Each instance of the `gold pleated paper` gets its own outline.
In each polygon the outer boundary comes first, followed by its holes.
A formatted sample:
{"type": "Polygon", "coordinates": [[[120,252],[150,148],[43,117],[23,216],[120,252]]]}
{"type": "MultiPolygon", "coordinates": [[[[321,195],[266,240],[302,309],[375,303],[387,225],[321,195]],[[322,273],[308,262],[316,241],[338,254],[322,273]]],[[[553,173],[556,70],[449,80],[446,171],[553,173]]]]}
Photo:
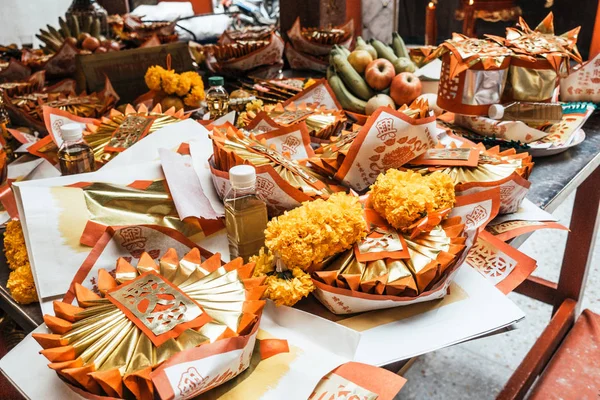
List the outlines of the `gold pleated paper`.
{"type": "Polygon", "coordinates": [[[179,261],[174,249],[169,249],[157,265],[146,252],[142,255],[136,268],[120,257],[114,278],[104,269],[99,270],[98,285],[99,295],[78,284],[74,285],[78,306],[56,301],[54,305],[55,316],[44,315],[44,321],[53,334],[33,334],[34,337],[43,348],[41,352],[50,362],[49,366],[70,383],[96,395],[153,400],[155,392],[150,376],[152,370],[181,351],[227,338],[248,334],[257,322],[265,301],[260,300],[265,289],[260,278],[252,278],[253,264],[243,264],[240,258],[222,266],[218,254],[202,262],[199,250],[194,249],[179,261]],[[174,294],[184,299],[185,308],[174,308],[166,310],[150,308],[145,313],[140,310],[144,298],[153,304],[165,305],[158,293],[174,294]],[[159,335],[151,335],[165,331],[164,322],[176,327],[163,333],[160,346],[153,343],[159,335]],[[194,328],[177,329],[180,325],[195,322],[194,328]],[[133,294],[139,293],[150,293],[143,298],[133,294]],[[133,315],[123,312],[123,306],[133,315]]]}
{"type": "Polygon", "coordinates": [[[458,166],[422,168],[416,168],[417,171],[424,173],[439,171],[450,175],[455,184],[459,184],[475,182],[495,182],[506,178],[515,173],[526,179],[529,177],[534,164],[531,156],[527,153],[516,153],[516,149],[509,149],[501,152],[498,146],[486,150],[482,143],[475,146],[480,152],[478,165],[476,167],[458,166]]]}
{"type": "Polygon", "coordinates": [[[359,262],[355,250],[347,250],[329,262],[323,270],[314,272],[313,276],[318,280],[332,286],[365,293],[406,297],[415,297],[431,288],[439,281],[447,276],[446,272],[454,265],[465,248],[464,225],[460,223],[460,218],[449,218],[430,231],[422,233],[412,240],[409,234],[397,233],[402,236],[407,247],[408,257],[395,259],[385,257],[365,262],[359,262]]]}
{"type": "Polygon", "coordinates": [[[150,134],[162,128],[187,118],[182,109],[177,111],[173,108],[163,112],[160,103],[151,110],[142,104],[136,110],[132,105],[127,105],[123,113],[115,109],[111,110],[108,117],[104,117],[87,125],[86,131],[84,131],[84,141],[89,144],[93,151],[95,159],[99,162],[106,162],[113,158],[118,153],[113,151],[107,151],[106,147],[110,147],[114,132],[119,132],[121,136],[128,136],[127,140],[122,140],[119,142],[129,145],[142,138],[147,134],[150,134]],[[143,129],[139,129],[139,125],[131,124],[131,118],[147,118],[151,120],[149,127],[142,125],[143,129]]]}
{"type": "Polygon", "coordinates": [[[228,171],[234,166],[244,164],[250,164],[258,168],[262,166],[272,167],[278,175],[295,188],[310,196],[327,196],[338,190],[329,185],[323,177],[297,162],[286,157],[264,143],[256,139],[254,135],[246,136],[242,133],[230,128],[225,133],[217,129],[213,130],[211,137],[213,141],[213,150],[215,166],[219,171],[228,171]]]}
{"type": "Polygon", "coordinates": [[[304,103],[297,105],[292,102],[285,106],[280,103],[275,106],[272,110],[268,112],[268,116],[277,124],[283,126],[289,126],[304,121],[306,124],[310,135],[319,139],[327,139],[338,134],[342,128],[347,119],[343,110],[329,110],[324,107],[312,107],[304,103]]]}

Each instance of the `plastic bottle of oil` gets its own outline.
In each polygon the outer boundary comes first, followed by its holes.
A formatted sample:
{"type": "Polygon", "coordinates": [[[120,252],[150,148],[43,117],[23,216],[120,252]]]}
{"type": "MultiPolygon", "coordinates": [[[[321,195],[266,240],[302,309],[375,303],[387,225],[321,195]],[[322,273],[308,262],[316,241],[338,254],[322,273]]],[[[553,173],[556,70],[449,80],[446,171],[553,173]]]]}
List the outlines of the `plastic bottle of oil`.
{"type": "Polygon", "coordinates": [[[83,140],[82,133],[83,130],[81,124],[66,124],[61,127],[61,131],[63,142],[59,149],[58,154],[60,169],[63,175],[71,175],[95,171],[95,163],[93,151],[83,140]]]}
{"type": "Polygon", "coordinates": [[[224,81],[223,77],[217,76],[209,77],[209,88],[206,93],[206,97],[207,107],[210,113],[210,119],[216,119],[226,114],[228,110],[229,102],[229,96],[223,85],[224,85],[224,81]]]}
{"type": "Polygon", "coordinates": [[[264,243],[265,238],[264,233],[268,220],[266,204],[256,195],[256,172],[254,167],[249,165],[234,166],[229,171],[229,176],[231,188],[226,195],[224,200],[226,223],[231,258],[242,257],[246,263],[250,256],[257,254],[264,243]]]}
{"type": "Polygon", "coordinates": [[[540,124],[557,123],[562,120],[562,106],[558,103],[515,102],[505,105],[495,104],[490,106],[488,113],[489,117],[496,120],[513,121],[521,121],[532,124],[540,124]]]}

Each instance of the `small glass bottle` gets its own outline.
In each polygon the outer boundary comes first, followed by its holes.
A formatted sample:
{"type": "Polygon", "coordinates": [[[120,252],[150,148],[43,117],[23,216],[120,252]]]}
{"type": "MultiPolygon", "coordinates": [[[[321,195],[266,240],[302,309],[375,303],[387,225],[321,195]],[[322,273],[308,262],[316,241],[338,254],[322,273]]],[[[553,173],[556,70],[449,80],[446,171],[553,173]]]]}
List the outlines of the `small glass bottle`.
{"type": "Polygon", "coordinates": [[[509,121],[524,121],[522,122],[538,125],[559,123],[562,119],[562,106],[558,103],[515,102],[506,105],[494,104],[489,107],[488,114],[491,119],[509,121]]]}
{"type": "Polygon", "coordinates": [[[257,196],[255,187],[256,179],[256,172],[254,167],[249,165],[240,165],[229,169],[229,176],[231,189],[226,193],[224,203],[227,232],[231,259],[241,256],[246,263],[252,255],[258,254],[264,243],[265,238],[264,233],[268,220],[266,203],[257,196]]]}
{"type": "Polygon", "coordinates": [[[216,119],[226,114],[228,110],[229,102],[229,97],[228,93],[223,86],[224,85],[224,81],[223,77],[217,76],[209,77],[209,88],[206,93],[206,100],[211,119],[216,119]]]}
{"type": "Polygon", "coordinates": [[[66,124],[61,127],[61,131],[63,142],[59,149],[58,154],[60,169],[63,175],[70,175],[91,172],[95,171],[95,161],[93,152],[89,145],[84,142],[82,133],[83,131],[81,124],[66,124]]]}

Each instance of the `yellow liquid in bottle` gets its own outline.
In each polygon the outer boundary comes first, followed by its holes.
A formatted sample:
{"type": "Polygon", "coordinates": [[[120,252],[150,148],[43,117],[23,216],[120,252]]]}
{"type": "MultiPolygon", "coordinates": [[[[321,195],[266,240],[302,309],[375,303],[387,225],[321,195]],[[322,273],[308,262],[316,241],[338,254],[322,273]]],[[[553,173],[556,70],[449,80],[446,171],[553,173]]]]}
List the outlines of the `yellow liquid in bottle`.
{"type": "Polygon", "coordinates": [[[242,257],[246,263],[251,256],[257,254],[264,244],[264,233],[268,220],[266,204],[255,195],[251,194],[242,197],[224,200],[226,225],[228,236],[231,259],[238,257],[242,257]]]}
{"type": "Polygon", "coordinates": [[[86,144],[75,144],[66,149],[61,149],[58,154],[60,169],[63,175],[70,175],[89,172],[93,172],[95,169],[95,162],[92,150],[86,144]]]}
{"type": "Polygon", "coordinates": [[[220,117],[226,114],[228,110],[229,102],[228,98],[223,96],[207,96],[207,107],[210,113],[211,119],[215,119],[220,117]]]}

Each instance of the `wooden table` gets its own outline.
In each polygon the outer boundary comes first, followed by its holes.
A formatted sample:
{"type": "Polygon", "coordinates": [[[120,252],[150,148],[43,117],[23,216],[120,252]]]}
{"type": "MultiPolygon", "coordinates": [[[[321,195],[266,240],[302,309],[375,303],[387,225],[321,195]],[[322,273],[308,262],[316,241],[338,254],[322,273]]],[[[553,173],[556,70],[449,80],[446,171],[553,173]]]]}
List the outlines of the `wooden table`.
{"type": "MultiPolygon", "coordinates": [[[[583,128],[587,136],[583,143],[560,154],[534,160],[536,164],[530,177],[532,184],[527,197],[535,204],[552,213],[573,191],[577,190],[571,225],[571,232],[566,245],[564,261],[568,261],[569,268],[561,268],[561,285],[531,276],[515,291],[558,307],[566,297],[578,299],[582,297],[594,243],[600,194],[600,117],[600,111],[596,111],[589,119],[583,128]]],[[[0,307],[16,321],[26,332],[30,332],[44,321],[38,303],[24,306],[16,303],[5,288],[9,272],[3,252],[0,256],[0,307]]],[[[511,242],[513,246],[519,247],[530,235],[522,235],[511,242]]],[[[322,307],[323,312],[329,312],[322,307]]]]}

